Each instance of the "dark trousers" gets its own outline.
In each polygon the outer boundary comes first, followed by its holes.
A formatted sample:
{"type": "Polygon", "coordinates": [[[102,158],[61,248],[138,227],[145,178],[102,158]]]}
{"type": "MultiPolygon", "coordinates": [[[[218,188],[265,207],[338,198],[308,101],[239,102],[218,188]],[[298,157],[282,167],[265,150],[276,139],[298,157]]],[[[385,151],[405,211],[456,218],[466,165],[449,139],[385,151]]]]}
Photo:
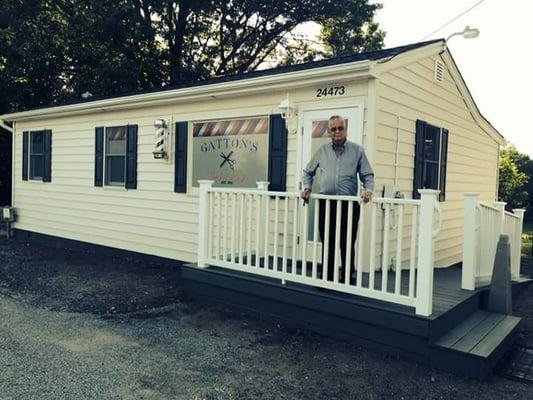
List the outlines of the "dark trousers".
{"type": "MultiPolygon", "coordinates": [[[[335,255],[338,250],[335,241],[335,236],[337,212],[337,200],[330,200],[330,210],[328,240],[328,260],[325,259],[325,237],[326,204],[326,200],[319,199],[319,230],[323,245],[322,248],[323,272],[327,268],[327,279],[333,282],[334,274],[334,267],[335,255]]],[[[344,273],[346,266],[346,247],[349,246],[350,250],[350,277],[355,270],[354,247],[357,235],[357,230],[360,214],[360,205],[356,202],[352,202],[353,210],[352,225],[350,228],[352,233],[350,243],[347,243],[348,223],[348,208],[349,202],[342,200],[341,205],[340,229],[339,242],[341,254],[341,268],[339,276],[339,281],[344,282],[344,273]]]]}

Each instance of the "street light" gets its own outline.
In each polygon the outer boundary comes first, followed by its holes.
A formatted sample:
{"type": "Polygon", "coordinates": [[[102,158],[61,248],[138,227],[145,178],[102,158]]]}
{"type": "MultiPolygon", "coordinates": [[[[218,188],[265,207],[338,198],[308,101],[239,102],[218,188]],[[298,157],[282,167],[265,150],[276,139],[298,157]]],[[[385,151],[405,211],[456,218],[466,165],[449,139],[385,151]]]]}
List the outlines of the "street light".
{"type": "Polygon", "coordinates": [[[467,25],[464,29],[464,30],[460,32],[456,32],[452,34],[446,38],[445,43],[447,43],[449,39],[455,36],[461,35],[463,38],[468,39],[476,38],[478,37],[480,33],[479,29],[475,28],[471,28],[467,25]]]}

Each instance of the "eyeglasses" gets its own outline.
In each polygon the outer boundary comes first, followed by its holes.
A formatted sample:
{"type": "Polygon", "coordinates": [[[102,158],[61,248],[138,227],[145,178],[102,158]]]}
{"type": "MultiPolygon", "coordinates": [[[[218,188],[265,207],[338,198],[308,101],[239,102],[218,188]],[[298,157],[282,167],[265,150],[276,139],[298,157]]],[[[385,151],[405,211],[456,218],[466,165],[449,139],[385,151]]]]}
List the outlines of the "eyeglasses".
{"type": "Polygon", "coordinates": [[[327,128],[330,130],[328,131],[335,132],[342,132],[346,129],[342,126],[337,127],[327,128]]]}

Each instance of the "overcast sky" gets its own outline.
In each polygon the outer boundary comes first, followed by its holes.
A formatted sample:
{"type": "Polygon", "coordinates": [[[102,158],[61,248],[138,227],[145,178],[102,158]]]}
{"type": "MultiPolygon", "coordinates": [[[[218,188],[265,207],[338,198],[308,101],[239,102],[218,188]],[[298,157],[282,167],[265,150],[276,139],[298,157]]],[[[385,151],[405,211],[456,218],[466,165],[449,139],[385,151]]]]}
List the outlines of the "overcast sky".
{"type": "MultiPolygon", "coordinates": [[[[475,39],[464,39],[459,36],[454,37],[448,42],[448,46],[481,112],[491,124],[521,151],[533,158],[533,103],[531,99],[533,87],[533,0],[486,0],[438,32],[425,39],[445,38],[455,32],[463,30],[466,25],[480,29],[480,36],[475,39]]],[[[480,1],[478,0],[382,0],[377,2],[384,5],[377,15],[377,20],[387,33],[385,41],[386,48],[418,41],[480,1]]]]}
{"type": "Polygon", "coordinates": [[[371,2],[383,4],[383,8],[377,12],[377,19],[382,29],[386,32],[385,47],[392,47],[421,41],[447,37],[452,33],[463,30],[466,25],[480,29],[480,36],[475,39],[467,39],[457,36],[450,39],[448,46],[477,105],[484,117],[505,137],[521,151],[533,158],[533,86],[533,0],[485,0],[468,12],[442,29],[428,37],[426,36],[476,4],[479,0],[372,0],[371,2]]]}

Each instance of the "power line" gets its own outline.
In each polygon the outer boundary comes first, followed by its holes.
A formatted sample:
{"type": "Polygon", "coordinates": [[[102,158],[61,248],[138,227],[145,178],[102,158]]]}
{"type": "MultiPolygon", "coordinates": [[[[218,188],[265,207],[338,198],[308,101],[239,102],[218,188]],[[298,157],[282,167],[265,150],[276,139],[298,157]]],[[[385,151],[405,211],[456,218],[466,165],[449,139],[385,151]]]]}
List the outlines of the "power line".
{"type": "Polygon", "coordinates": [[[480,0],[478,2],[449,21],[421,39],[418,41],[423,41],[434,34],[435,33],[439,31],[470,11],[485,1],[486,0],[480,0]]]}

